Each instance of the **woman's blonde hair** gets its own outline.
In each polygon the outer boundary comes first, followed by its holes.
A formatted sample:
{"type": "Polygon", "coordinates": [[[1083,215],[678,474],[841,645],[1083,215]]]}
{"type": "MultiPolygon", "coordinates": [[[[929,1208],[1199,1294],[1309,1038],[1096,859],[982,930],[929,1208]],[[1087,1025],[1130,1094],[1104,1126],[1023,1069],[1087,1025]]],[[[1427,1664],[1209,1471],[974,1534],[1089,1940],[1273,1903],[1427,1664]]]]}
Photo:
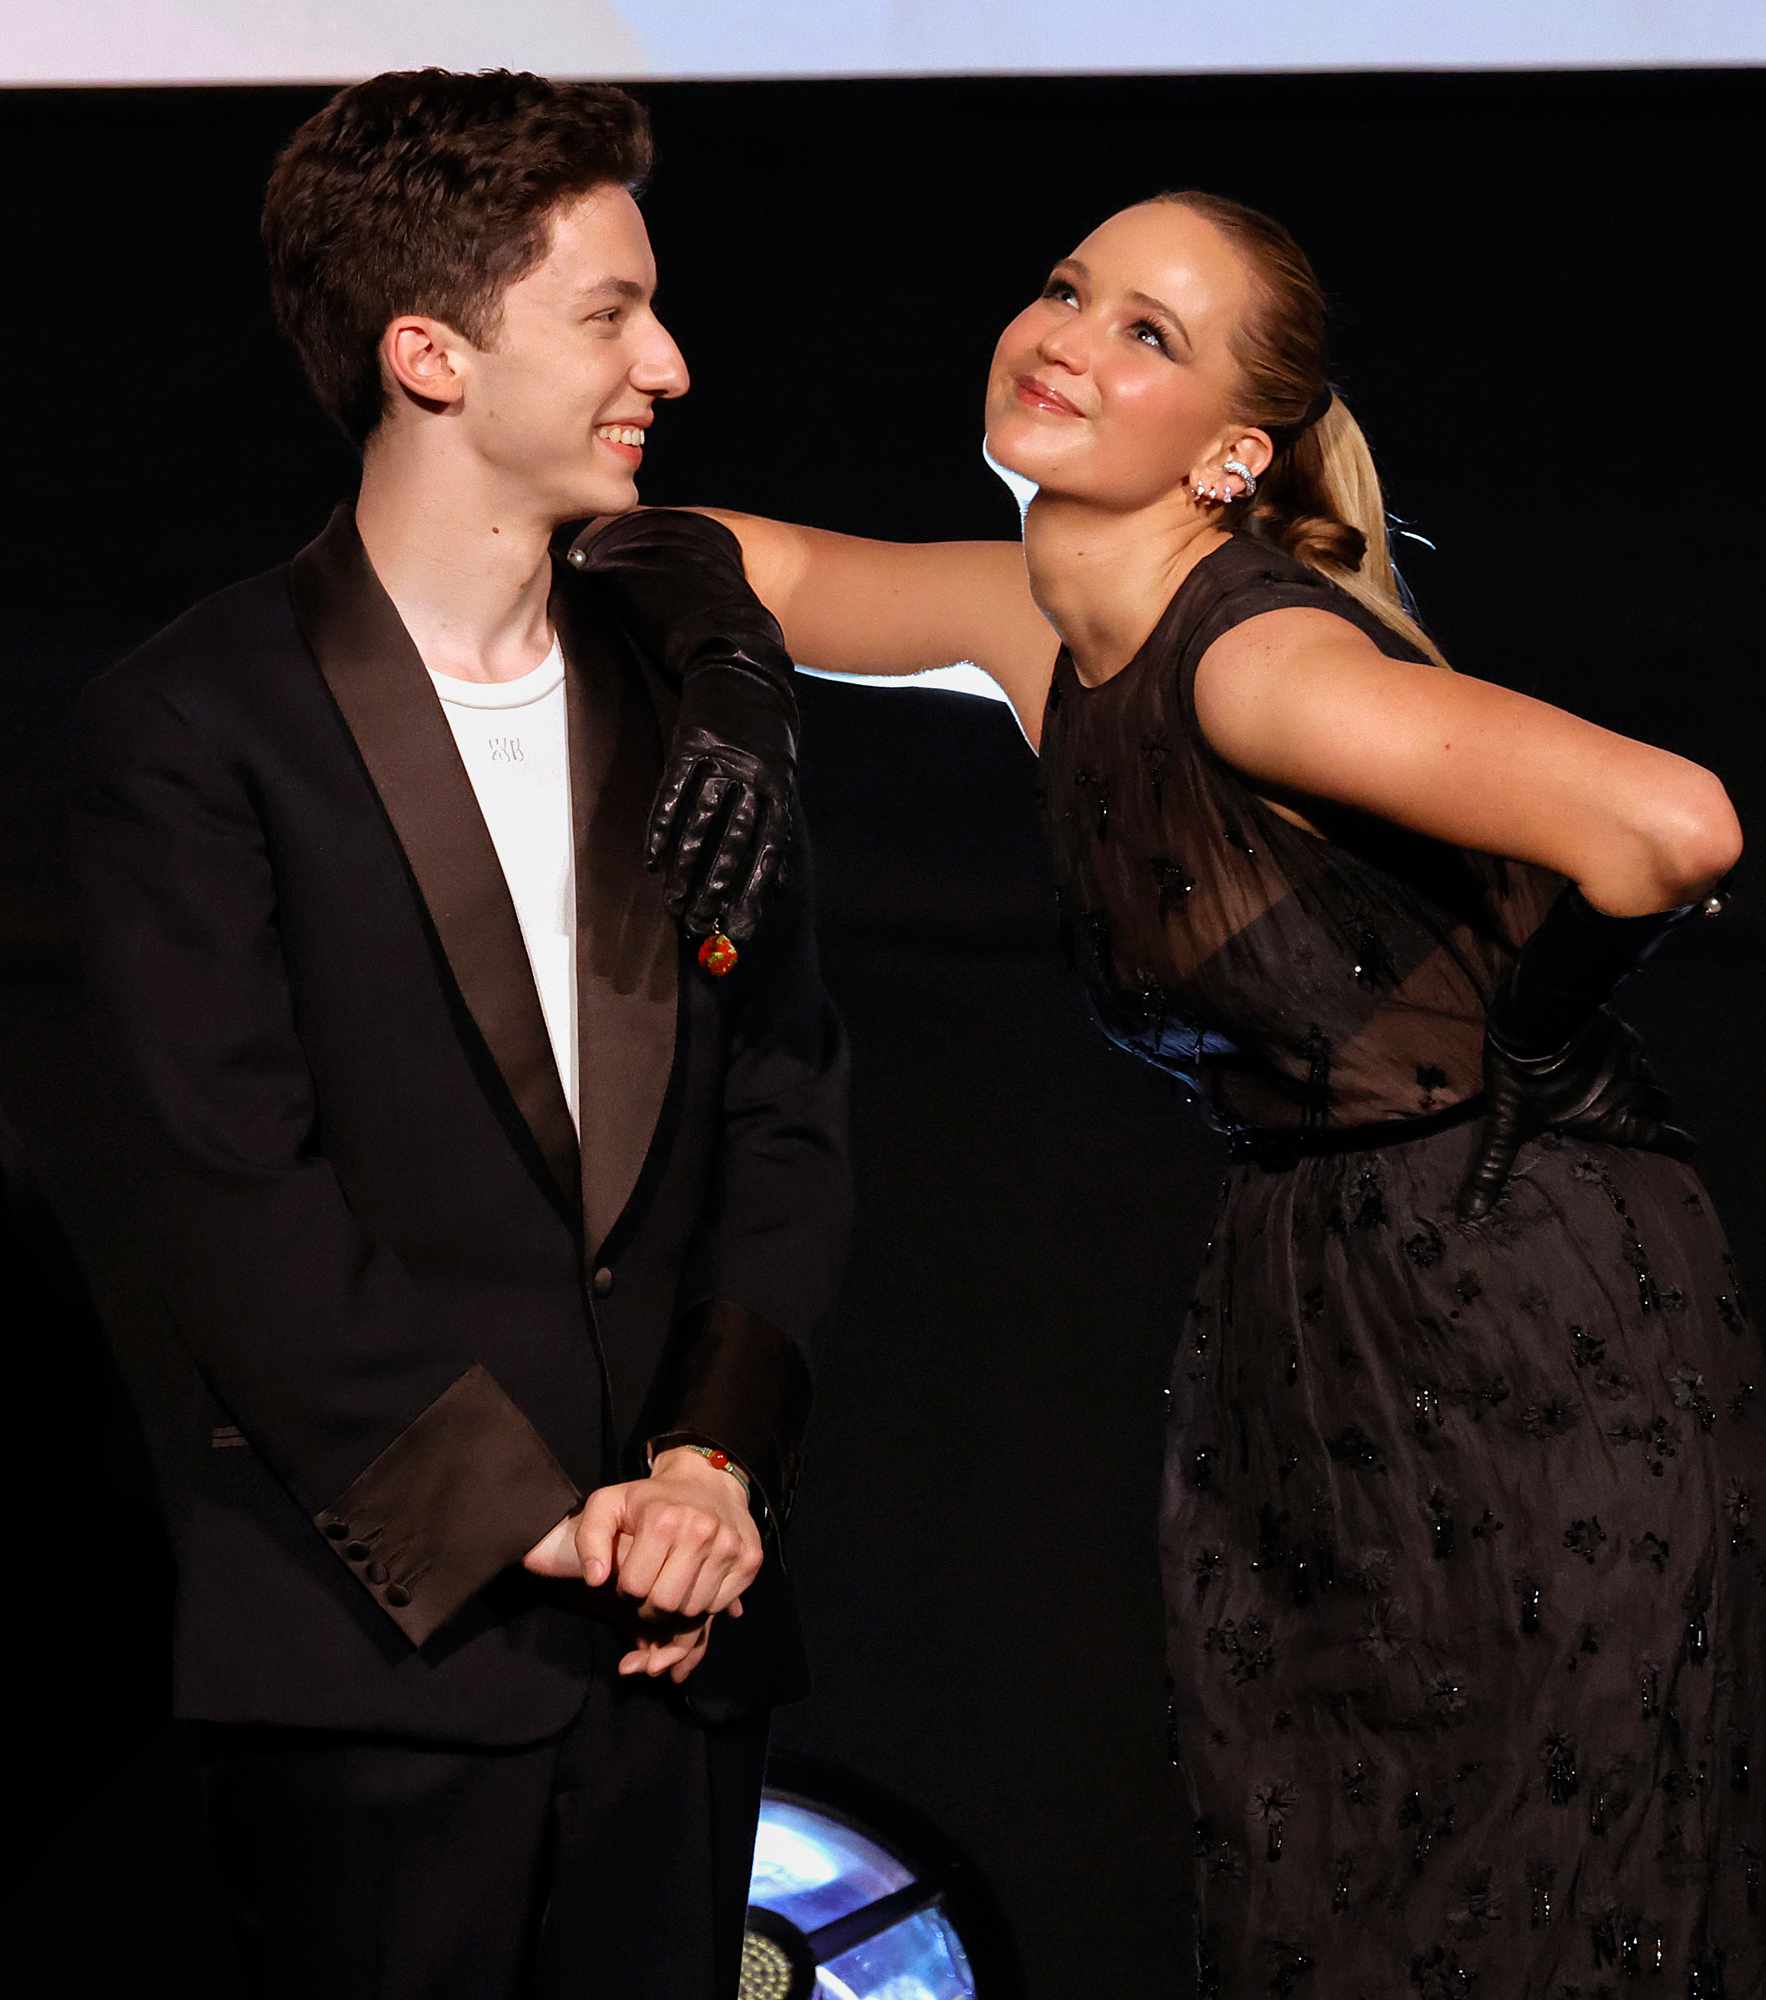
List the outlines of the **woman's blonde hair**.
{"type": "Polygon", "coordinates": [[[1330,393],[1327,378],[1327,304],[1306,254],[1283,225],[1244,204],[1198,191],[1177,191],[1156,197],[1201,216],[1224,234],[1244,258],[1253,285],[1254,307],[1235,330],[1230,343],[1245,386],[1243,418],[1269,434],[1276,452],[1239,524],[1251,534],[1280,547],[1333,582],[1439,666],[1449,663],[1406,607],[1390,555],[1385,502],[1365,435],[1344,402],[1330,393]]]}

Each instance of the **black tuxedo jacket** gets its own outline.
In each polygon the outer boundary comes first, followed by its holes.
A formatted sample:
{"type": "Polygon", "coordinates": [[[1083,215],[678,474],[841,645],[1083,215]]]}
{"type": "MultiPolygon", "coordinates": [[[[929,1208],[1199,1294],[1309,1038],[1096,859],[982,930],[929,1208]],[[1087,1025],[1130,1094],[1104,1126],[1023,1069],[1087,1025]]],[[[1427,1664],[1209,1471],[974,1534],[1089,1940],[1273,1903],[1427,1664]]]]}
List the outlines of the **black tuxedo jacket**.
{"type": "MultiPolygon", "coordinates": [[[[754,1473],[776,1516],[788,1508],[808,1398],[810,1337],[832,1302],[849,1219],[844,1040],[819,978],[805,889],[721,983],[699,972],[640,857],[670,699],[580,576],[559,565],[552,606],[566,661],[577,902],[581,1145],[573,1131],[513,907],[489,836],[430,681],[343,508],[293,562],[204,602],[86,690],[76,711],[68,836],[74,930],[82,960],[84,1117],[63,1212],[81,1243],[155,1449],[178,1566],[175,1697],[183,1715],[501,1744],[535,1740],[566,1725],[579,1703],[606,1604],[585,1589],[529,1578],[518,1558],[594,1486],[642,1470],[644,1440],[683,1430],[721,1443],[754,1473]]],[[[788,1693],[794,1652],[777,1547],[772,1544],[746,1619],[721,1621],[694,1689],[705,1708],[788,1693]]]]}

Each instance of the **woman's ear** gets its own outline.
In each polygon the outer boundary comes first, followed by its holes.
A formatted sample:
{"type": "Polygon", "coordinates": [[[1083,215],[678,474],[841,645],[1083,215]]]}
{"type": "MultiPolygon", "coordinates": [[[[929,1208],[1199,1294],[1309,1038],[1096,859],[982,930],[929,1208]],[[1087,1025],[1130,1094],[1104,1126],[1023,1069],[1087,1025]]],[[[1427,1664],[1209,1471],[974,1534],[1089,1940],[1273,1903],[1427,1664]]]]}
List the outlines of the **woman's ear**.
{"type": "Polygon", "coordinates": [[[1254,427],[1242,430],[1228,442],[1223,458],[1235,459],[1248,468],[1253,478],[1261,481],[1274,457],[1274,446],[1267,432],[1254,427]]]}
{"type": "Polygon", "coordinates": [[[1274,447],[1266,431],[1249,427],[1220,436],[1210,456],[1190,471],[1189,489],[1192,499],[1205,508],[1249,500],[1274,457],[1274,447]]]}

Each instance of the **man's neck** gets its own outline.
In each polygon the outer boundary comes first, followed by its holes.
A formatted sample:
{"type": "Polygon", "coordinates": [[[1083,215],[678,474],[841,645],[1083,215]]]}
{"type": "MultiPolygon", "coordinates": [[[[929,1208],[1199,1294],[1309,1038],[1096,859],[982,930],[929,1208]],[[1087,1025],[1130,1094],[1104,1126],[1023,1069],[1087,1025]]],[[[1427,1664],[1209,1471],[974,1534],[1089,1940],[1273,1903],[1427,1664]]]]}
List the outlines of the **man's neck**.
{"type": "Polygon", "coordinates": [[[1032,593],[1038,605],[1066,643],[1081,681],[1093,685],[1115,676],[1134,658],[1187,573],[1226,538],[1176,495],[1134,512],[1111,511],[1060,496],[1038,493],[1025,516],[1024,545],[1032,593]]]}
{"type": "Polygon", "coordinates": [[[553,645],[548,610],[551,581],[549,520],[511,504],[507,491],[493,491],[489,475],[448,463],[420,463],[425,454],[400,444],[371,444],[354,515],[369,560],[425,663],[436,672],[469,681],[498,682],[514,679],[538,666],[553,645]]]}

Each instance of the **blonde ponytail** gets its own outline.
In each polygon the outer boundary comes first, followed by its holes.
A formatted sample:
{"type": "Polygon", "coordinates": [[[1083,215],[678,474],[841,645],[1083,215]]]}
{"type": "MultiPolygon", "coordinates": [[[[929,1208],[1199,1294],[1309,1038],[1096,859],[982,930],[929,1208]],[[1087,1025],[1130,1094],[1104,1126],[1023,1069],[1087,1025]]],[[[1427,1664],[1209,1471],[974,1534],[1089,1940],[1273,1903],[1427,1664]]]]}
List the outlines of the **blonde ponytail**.
{"type": "Polygon", "coordinates": [[[1447,669],[1445,656],[1405,606],[1391,558],[1385,502],[1372,454],[1359,424],[1341,397],[1336,397],[1320,419],[1279,452],[1261,483],[1245,524],[1249,532],[1280,547],[1334,583],[1435,664],[1447,669]]]}

